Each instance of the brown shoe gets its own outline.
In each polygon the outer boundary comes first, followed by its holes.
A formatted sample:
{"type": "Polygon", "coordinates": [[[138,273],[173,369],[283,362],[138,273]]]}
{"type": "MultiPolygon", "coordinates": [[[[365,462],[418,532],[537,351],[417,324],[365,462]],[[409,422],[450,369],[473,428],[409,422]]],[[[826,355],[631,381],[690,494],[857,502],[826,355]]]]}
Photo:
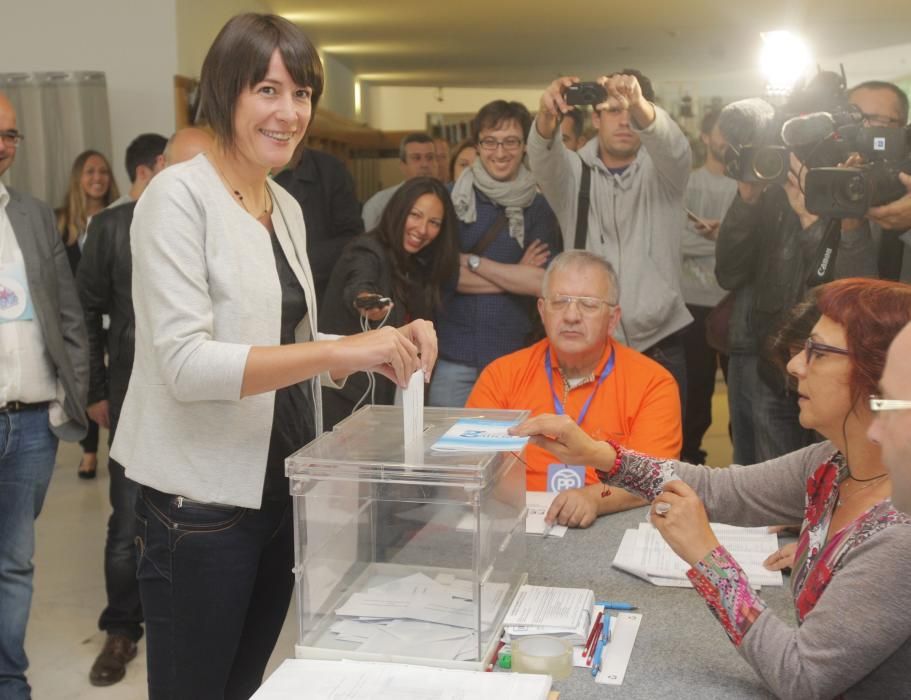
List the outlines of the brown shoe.
{"type": "Polygon", "coordinates": [[[95,686],[107,686],[117,683],[124,678],[126,664],[137,656],[137,644],[125,636],[118,634],[108,634],[104,647],[96,659],[91,669],[89,676],[90,683],[95,686]]]}

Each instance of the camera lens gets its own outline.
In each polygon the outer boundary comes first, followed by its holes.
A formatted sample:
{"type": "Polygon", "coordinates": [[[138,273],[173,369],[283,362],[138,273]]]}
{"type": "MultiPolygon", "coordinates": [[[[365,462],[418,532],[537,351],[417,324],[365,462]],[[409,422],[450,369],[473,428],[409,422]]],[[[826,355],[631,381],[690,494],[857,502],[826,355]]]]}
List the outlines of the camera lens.
{"type": "Polygon", "coordinates": [[[834,193],[836,201],[846,203],[857,203],[862,202],[866,199],[867,193],[867,189],[864,176],[858,173],[844,180],[834,193]]]}
{"type": "Polygon", "coordinates": [[[753,166],[754,173],[759,180],[773,180],[783,175],[788,165],[782,150],[770,148],[761,148],[756,150],[753,166]]]}

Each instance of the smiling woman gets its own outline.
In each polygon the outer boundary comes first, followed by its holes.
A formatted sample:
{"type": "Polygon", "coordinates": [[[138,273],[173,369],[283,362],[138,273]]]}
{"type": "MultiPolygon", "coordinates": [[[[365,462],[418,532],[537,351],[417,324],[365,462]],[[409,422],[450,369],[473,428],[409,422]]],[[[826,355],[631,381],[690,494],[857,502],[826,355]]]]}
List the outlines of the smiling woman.
{"type": "MultiPolygon", "coordinates": [[[[356,238],[347,246],[332,271],[320,317],[320,327],[324,332],[346,334],[386,325],[398,326],[407,319],[433,319],[440,310],[444,294],[455,287],[459,262],[455,214],[446,188],[433,177],[418,177],[406,181],[395,193],[383,212],[379,225],[373,230],[356,238]]],[[[343,389],[323,391],[324,421],[328,430],[362,404],[393,404],[395,385],[387,379],[358,373],[349,377],[343,389]]]]}
{"type": "Polygon", "coordinates": [[[292,514],[283,459],[322,431],[321,384],[335,385],[353,371],[374,369],[402,386],[420,366],[429,373],[436,359],[436,338],[431,324],[418,320],[398,329],[387,328],[338,339],[321,338],[317,332],[315,300],[301,208],[287,192],[267,179],[270,171],[287,163],[305,134],[323,87],[323,69],[313,44],[295,25],[274,15],[243,14],[231,19],[220,32],[205,59],[201,77],[201,112],[216,134],[214,149],[157,174],[136,205],[131,234],[136,331],[134,367],[111,452],[141,489],[137,504],[140,592],[146,623],[150,698],[248,698],[255,692],[285,617],[293,585],[292,514]]]}

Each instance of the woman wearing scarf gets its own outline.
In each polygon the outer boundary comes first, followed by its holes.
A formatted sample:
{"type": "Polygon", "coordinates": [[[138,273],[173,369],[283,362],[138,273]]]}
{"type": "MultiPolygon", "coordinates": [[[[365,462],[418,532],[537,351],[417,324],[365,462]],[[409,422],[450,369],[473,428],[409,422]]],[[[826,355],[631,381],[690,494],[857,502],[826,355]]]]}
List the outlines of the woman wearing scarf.
{"type": "Polygon", "coordinates": [[[438,317],[440,356],[430,390],[430,404],[437,406],[463,406],[481,370],[491,361],[526,346],[533,329],[533,299],[539,295],[545,266],[563,245],[555,215],[537,189],[535,180],[524,163],[525,139],[532,122],[530,112],[520,103],[498,100],[483,106],[472,122],[472,136],[480,156],[461,175],[452,188],[452,200],[458,219],[461,256],[457,290],[438,317]]]}

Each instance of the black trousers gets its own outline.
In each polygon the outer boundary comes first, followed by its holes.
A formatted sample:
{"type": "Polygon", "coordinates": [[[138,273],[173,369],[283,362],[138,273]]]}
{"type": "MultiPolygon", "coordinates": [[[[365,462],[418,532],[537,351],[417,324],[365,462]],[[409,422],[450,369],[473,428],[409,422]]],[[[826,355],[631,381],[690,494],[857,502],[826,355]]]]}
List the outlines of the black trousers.
{"type": "Polygon", "coordinates": [[[694,322],[684,330],[683,340],[686,362],[687,383],[686,388],[687,395],[683,426],[683,445],[681,457],[683,461],[696,464],[704,464],[706,453],[701,446],[702,440],[712,422],[712,398],[714,391],[717,368],[720,364],[726,381],[728,369],[728,357],[711,348],[706,341],[706,319],[713,307],[687,305],[688,309],[694,318],[694,322]]]}

